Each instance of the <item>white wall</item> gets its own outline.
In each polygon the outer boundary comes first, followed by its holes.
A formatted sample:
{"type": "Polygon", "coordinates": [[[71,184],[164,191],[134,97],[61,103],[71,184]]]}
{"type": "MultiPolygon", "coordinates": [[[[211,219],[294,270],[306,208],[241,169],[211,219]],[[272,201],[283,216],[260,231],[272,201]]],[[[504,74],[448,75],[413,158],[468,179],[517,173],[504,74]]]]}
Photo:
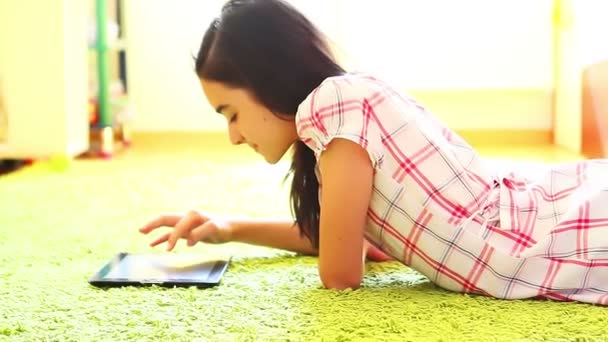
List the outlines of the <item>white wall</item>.
{"type": "MultiPolygon", "coordinates": [[[[462,0],[458,1],[436,0],[292,0],[340,46],[348,66],[364,71],[370,71],[388,79],[403,89],[422,96],[439,117],[455,128],[525,128],[550,130],[552,126],[551,106],[553,83],[552,44],[552,0],[462,0]],[[458,102],[445,104],[446,90],[459,90],[458,102]],[[477,102],[478,96],[487,96],[486,101],[477,102]]],[[[192,55],[196,53],[202,35],[212,17],[218,14],[222,0],[181,0],[177,2],[162,0],[130,0],[125,2],[127,7],[128,61],[131,97],[137,112],[134,130],[210,130],[223,129],[225,124],[221,118],[210,113],[193,72],[192,55]]]]}
{"type": "Polygon", "coordinates": [[[416,97],[452,128],[468,130],[475,129],[517,129],[550,130],[552,126],[553,58],[553,27],[552,18],[553,0],[462,0],[456,1],[434,0],[376,0],[371,7],[367,1],[354,1],[343,8],[342,17],[346,31],[342,32],[340,41],[349,55],[351,64],[364,70],[370,70],[387,79],[416,97]]]}
{"type": "Polygon", "coordinates": [[[8,115],[8,142],[0,146],[0,157],[37,157],[58,154],[76,155],[88,149],[87,77],[86,4],[80,0],[58,0],[48,1],[26,0],[0,0],[0,74],[5,109],[8,115]]]}
{"type": "Polygon", "coordinates": [[[219,11],[223,0],[181,0],[177,1],[157,0],[124,0],[125,10],[129,95],[135,109],[134,130],[144,131],[181,130],[215,130],[224,128],[225,122],[217,115],[210,115],[201,89],[194,71],[193,57],[197,51],[204,32],[211,20],[219,11]]]}
{"type": "Polygon", "coordinates": [[[552,84],[552,28],[551,15],[553,0],[462,0],[456,1],[434,0],[376,0],[372,7],[368,1],[355,1],[344,7],[343,19],[349,30],[342,38],[346,50],[365,67],[389,77],[409,88],[420,89],[451,89],[508,88],[541,89],[550,88],[552,84]]]}

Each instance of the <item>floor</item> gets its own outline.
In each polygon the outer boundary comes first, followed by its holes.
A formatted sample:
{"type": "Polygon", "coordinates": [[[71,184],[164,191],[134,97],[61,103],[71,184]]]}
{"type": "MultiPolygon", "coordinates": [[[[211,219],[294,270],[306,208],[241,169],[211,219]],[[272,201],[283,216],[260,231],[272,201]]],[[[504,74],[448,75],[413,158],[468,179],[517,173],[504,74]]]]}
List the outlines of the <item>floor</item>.
{"type": "MultiPolygon", "coordinates": [[[[590,305],[529,300],[507,301],[448,292],[433,285],[421,275],[397,262],[369,263],[362,289],[354,291],[327,291],[321,289],[316,258],[295,256],[282,251],[235,243],[188,247],[181,240],[175,252],[208,255],[218,252],[233,255],[233,261],[220,286],[206,290],[189,289],[133,288],[99,290],[88,285],[87,278],[117,252],[163,253],[162,249],[148,247],[148,243],[166,230],[143,236],[136,229],[158,214],[196,209],[219,215],[264,218],[290,218],[287,185],[282,183],[288,165],[288,158],[277,165],[268,165],[246,146],[230,147],[224,134],[207,136],[197,135],[134,136],[132,147],[116,155],[112,160],[82,159],[66,163],[40,161],[11,174],[0,176],[0,242],[2,246],[0,276],[0,340],[39,341],[126,340],[209,341],[266,341],[278,339],[296,341],[427,341],[494,341],[601,340],[608,324],[605,308],[590,305]]],[[[481,146],[481,155],[500,161],[557,162],[579,157],[552,146],[481,146]]]]}

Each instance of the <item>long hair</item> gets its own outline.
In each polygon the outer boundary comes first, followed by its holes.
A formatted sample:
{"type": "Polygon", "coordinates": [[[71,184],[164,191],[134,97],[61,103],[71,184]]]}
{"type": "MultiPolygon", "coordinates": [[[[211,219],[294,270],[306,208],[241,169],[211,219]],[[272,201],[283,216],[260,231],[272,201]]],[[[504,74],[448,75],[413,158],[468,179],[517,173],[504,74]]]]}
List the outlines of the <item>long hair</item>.
{"type": "MultiPolygon", "coordinates": [[[[196,58],[195,69],[199,78],[220,82],[226,85],[250,91],[257,100],[274,113],[280,113],[295,116],[299,105],[304,101],[306,97],[328,77],[344,74],[344,70],[336,61],[322,33],[303,15],[283,0],[230,0],[223,6],[220,17],[212,21],[204,36],[196,58]]],[[[319,185],[315,174],[316,160],[313,152],[302,141],[297,141],[293,147],[293,158],[288,176],[293,175],[290,194],[291,208],[302,235],[306,236],[316,249],[319,244],[319,227],[320,207],[318,197],[319,185]]]]}

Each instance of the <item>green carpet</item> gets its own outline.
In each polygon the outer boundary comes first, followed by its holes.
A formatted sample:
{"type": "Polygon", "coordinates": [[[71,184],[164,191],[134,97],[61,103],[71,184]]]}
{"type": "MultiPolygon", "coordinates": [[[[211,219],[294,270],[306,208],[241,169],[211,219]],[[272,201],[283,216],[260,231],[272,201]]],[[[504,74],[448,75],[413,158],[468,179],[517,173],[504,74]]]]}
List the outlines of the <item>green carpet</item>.
{"type": "MultiPolygon", "coordinates": [[[[122,341],[126,340],[199,341],[482,341],[608,341],[608,308],[583,304],[528,300],[506,301],[447,292],[432,285],[423,276],[395,262],[369,264],[362,289],[340,292],[321,289],[314,258],[297,256],[286,252],[232,243],[224,245],[198,245],[194,250],[201,253],[227,251],[235,257],[220,286],[210,289],[127,288],[102,290],[90,286],[85,280],[111,256],[120,251],[151,252],[147,244],[151,237],[141,236],[135,229],[158,213],[197,208],[222,214],[241,214],[255,217],[288,216],[287,187],[281,183],[287,164],[267,165],[245,148],[225,149],[225,144],[210,151],[210,145],[220,143],[199,138],[187,140],[135,141],[134,147],[110,161],[77,160],[66,171],[45,161],[0,178],[0,341],[122,341]]],[[[181,242],[176,253],[193,251],[181,242]]]]}

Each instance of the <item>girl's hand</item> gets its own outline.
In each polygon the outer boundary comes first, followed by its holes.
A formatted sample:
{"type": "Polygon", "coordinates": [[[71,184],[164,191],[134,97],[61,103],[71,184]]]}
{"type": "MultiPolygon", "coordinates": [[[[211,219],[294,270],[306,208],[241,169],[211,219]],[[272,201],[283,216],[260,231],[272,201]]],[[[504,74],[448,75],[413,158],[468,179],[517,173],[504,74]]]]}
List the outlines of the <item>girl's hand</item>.
{"type": "Polygon", "coordinates": [[[394,260],[394,258],[386,254],[382,251],[370,243],[366,240],[364,240],[364,248],[366,248],[366,258],[371,261],[377,262],[381,262],[394,260]]]}
{"type": "Polygon", "coordinates": [[[193,246],[200,241],[208,243],[223,243],[231,241],[232,227],[228,221],[217,218],[213,218],[206,214],[196,211],[191,211],[184,215],[163,215],[155,219],[138,230],[142,233],[147,234],[160,227],[169,227],[174,229],[149,243],[153,247],[167,241],[167,251],[173,250],[179,238],[186,239],[188,246],[193,246]]]}

